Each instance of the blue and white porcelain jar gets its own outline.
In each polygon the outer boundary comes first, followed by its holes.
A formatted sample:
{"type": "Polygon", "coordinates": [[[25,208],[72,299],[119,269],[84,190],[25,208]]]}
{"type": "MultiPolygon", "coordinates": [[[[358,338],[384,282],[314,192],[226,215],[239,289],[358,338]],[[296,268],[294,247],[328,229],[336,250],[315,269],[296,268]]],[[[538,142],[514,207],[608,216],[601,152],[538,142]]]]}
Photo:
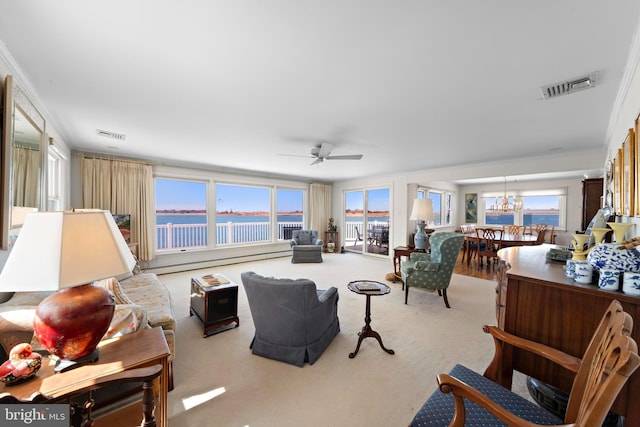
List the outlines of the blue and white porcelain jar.
{"type": "Polygon", "coordinates": [[[625,272],[623,278],[623,282],[622,289],[624,293],[631,295],[640,296],[640,273],[634,272],[625,272]]]}
{"type": "Polygon", "coordinates": [[[575,268],[576,260],[570,259],[566,261],[565,270],[566,277],[571,278],[575,278],[575,268]]]}
{"type": "Polygon", "coordinates": [[[598,286],[602,289],[607,290],[617,291],[619,288],[619,284],[620,272],[614,269],[600,269],[599,274],[598,286]]]}
{"type": "Polygon", "coordinates": [[[575,275],[574,279],[577,283],[584,284],[590,284],[592,281],[593,271],[593,267],[585,261],[576,261],[575,268],[575,275]]]}
{"type": "Polygon", "coordinates": [[[587,256],[587,260],[590,265],[597,269],[614,269],[620,272],[640,272],[640,252],[635,248],[628,249],[620,248],[620,243],[603,243],[594,247],[587,256]]]}

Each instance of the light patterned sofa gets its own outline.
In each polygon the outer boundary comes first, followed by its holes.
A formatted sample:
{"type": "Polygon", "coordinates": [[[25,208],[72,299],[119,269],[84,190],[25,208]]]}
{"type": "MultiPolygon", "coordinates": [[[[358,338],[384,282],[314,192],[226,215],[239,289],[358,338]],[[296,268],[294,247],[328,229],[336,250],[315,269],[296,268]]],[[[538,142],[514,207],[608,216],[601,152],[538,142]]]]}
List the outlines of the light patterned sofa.
{"type": "MultiPolygon", "coordinates": [[[[118,280],[113,278],[95,282],[94,285],[105,287],[113,293],[116,306],[114,316],[109,329],[105,335],[105,339],[137,331],[141,328],[156,327],[162,327],[170,350],[169,363],[169,390],[173,389],[173,367],[172,362],[175,357],[175,340],[176,322],[170,293],[166,287],[155,274],[151,273],[125,275],[118,280]]],[[[0,344],[6,355],[15,344],[22,342],[32,342],[37,351],[39,344],[33,333],[33,321],[37,305],[52,292],[15,292],[7,301],[0,304],[0,344]]]]}

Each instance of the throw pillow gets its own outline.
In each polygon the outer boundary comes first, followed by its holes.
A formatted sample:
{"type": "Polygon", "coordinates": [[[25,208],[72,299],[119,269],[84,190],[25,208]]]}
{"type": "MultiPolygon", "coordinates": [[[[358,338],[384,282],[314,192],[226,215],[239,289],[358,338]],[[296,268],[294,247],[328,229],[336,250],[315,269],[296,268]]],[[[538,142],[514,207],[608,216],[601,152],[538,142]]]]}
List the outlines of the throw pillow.
{"type": "Polygon", "coordinates": [[[93,282],[94,286],[102,287],[108,289],[114,295],[116,304],[134,304],[123,291],[118,281],[114,276],[110,278],[104,279],[97,281],[93,282]]]}

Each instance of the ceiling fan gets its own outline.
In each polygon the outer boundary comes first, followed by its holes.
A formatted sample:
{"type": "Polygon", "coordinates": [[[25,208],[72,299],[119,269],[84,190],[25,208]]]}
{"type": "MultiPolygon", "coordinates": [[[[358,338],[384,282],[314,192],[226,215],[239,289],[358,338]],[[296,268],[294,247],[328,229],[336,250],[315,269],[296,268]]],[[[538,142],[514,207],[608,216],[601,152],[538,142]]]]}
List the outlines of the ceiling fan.
{"type": "Polygon", "coordinates": [[[362,154],[348,155],[341,155],[331,156],[330,153],[336,147],[332,144],[327,142],[322,142],[321,145],[312,148],[309,156],[303,156],[284,154],[280,154],[283,155],[297,157],[307,157],[315,159],[310,165],[315,165],[321,163],[325,160],[360,160],[363,156],[362,154]]]}

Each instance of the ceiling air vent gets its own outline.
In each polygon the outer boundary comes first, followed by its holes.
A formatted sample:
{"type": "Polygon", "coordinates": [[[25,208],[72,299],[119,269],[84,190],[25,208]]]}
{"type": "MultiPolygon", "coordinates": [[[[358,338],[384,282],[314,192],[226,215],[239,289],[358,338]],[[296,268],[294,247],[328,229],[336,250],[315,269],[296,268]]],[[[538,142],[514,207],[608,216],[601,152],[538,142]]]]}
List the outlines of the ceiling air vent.
{"type": "Polygon", "coordinates": [[[126,135],[124,134],[108,131],[97,129],[97,134],[100,136],[123,141],[126,139],[126,135]]]}
{"type": "Polygon", "coordinates": [[[544,86],[541,87],[542,94],[544,99],[547,99],[569,94],[583,90],[589,89],[595,87],[596,83],[596,73],[589,74],[590,75],[570,80],[544,86]]]}

